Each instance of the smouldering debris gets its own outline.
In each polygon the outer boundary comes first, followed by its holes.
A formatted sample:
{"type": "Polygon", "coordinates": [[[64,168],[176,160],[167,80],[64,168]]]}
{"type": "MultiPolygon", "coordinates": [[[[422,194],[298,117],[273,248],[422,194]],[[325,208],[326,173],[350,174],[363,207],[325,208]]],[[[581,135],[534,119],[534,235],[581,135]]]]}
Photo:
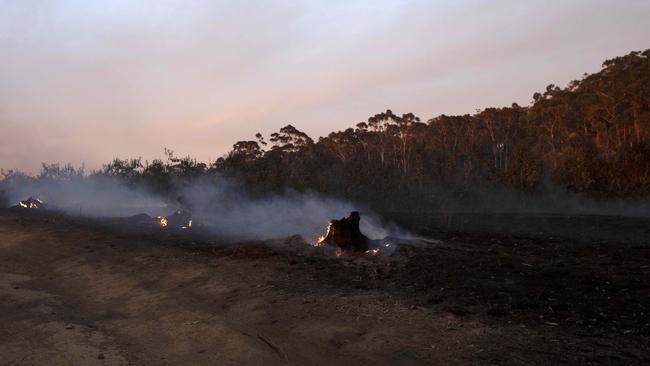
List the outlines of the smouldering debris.
{"type": "Polygon", "coordinates": [[[21,201],[19,201],[18,207],[28,209],[36,209],[44,207],[44,203],[41,199],[37,198],[29,197],[28,199],[21,201]]]}
{"type": "Polygon", "coordinates": [[[156,223],[162,228],[184,229],[188,229],[192,227],[193,222],[191,214],[187,211],[177,210],[173,214],[166,216],[157,216],[155,219],[156,223]]]}

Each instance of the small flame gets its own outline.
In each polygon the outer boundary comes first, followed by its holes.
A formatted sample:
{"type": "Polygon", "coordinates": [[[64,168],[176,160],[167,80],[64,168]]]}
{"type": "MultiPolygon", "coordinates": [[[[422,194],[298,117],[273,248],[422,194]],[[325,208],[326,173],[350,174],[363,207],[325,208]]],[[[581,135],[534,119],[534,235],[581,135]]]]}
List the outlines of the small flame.
{"type": "Polygon", "coordinates": [[[166,217],[158,216],[157,215],[157,219],[160,226],[162,228],[166,227],[168,224],[167,218],[166,217]]]}
{"type": "Polygon", "coordinates": [[[327,236],[329,236],[331,229],[332,224],[330,222],[327,227],[325,235],[321,235],[314,244],[316,246],[321,246],[325,244],[325,240],[327,236]]]}
{"type": "Polygon", "coordinates": [[[341,248],[337,248],[335,253],[336,257],[339,257],[343,255],[344,253],[344,252],[341,248]]]}
{"type": "Polygon", "coordinates": [[[19,201],[19,206],[23,208],[34,209],[39,208],[42,206],[43,202],[42,200],[37,198],[35,199],[31,197],[28,199],[23,201],[19,201]]]}
{"type": "MultiPolygon", "coordinates": [[[[175,229],[177,224],[176,221],[176,216],[174,216],[174,215],[181,214],[181,211],[177,211],[175,214],[171,216],[158,216],[156,217],[156,221],[162,229],[163,228],[169,227],[170,223],[169,219],[173,220],[171,222],[174,226],[175,229]]],[[[181,229],[186,229],[191,228],[193,224],[192,218],[188,219],[185,225],[180,226],[181,229]]]]}
{"type": "Polygon", "coordinates": [[[379,248],[375,248],[373,249],[368,250],[364,253],[371,255],[372,256],[376,256],[380,253],[380,249],[379,248]]]}

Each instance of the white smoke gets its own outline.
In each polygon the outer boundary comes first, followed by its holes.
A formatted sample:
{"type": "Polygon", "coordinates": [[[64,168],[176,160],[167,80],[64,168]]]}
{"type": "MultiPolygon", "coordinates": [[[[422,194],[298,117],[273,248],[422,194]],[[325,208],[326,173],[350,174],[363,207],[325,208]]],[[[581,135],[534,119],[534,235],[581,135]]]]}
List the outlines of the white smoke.
{"type": "Polygon", "coordinates": [[[329,220],[346,217],[353,211],[361,211],[362,217],[360,228],[369,238],[378,239],[397,233],[387,231],[379,218],[364,207],[314,193],[287,192],[283,194],[267,195],[260,197],[253,197],[240,188],[237,181],[222,178],[218,184],[204,179],[191,182],[180,189],[181,199],[197,216],[198,222],[203,222],[225,237],[241,239],[258,239],[284,237],[297,234],[310,242],[324,233],[329,220]]]}
{"type": "Polygon", "coordinates": [[[77,177],[73,179],[54,180],[48,179],[28,179],[12,184],[3,183],[3,189],[8,198],[10,203],[14,204],[29,197],[38,198],[44,201],[47,208],[59,211],[72,215],[90,217],[128,216],[143,212],[158,214],[165,211],[166,205],[163,199],[150,194],[139,188],[126,186],[120,179],[101,176],[93,176],[89,177],[77,177]]]}
{"type": "Polygon", "coordinates": [[[124,217],[144,213],[152,216],[167,215],[178,209],[189,210],[193,216],[193,224],[205,232],[224,238],[235,240],[277,238],[300,234],[306,241],[312,241],[324,233],[329,220],[346,217],[353,211],[360,211],[362,218],[360,225],[362,232],[372,239],[381,239],[388,236],[406,235],[396,225],[384,224],[378,217],[364,207],[314,193],[301,193],[290,191],[282,194],[266,195],[259,197],[247,193],[236,180],[221,177],[201,178],[189,181],[178,182],[172,194],[166,197],[155,195],[141,188],[126,185],[123,180],[102,176],[91,176],[65,180],[48,180],[28,179],[18,184],[3,184],[3,190],[13,204],[30,197],[43,199],[48,209],[60,211],[73,216],[96,217],[124,217]]]}

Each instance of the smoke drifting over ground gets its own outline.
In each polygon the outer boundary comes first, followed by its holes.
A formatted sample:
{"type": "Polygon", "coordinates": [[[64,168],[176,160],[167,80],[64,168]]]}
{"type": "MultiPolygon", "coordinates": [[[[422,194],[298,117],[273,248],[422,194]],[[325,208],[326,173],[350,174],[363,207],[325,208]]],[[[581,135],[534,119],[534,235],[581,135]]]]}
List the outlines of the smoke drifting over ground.
{"type": "MultiPolygon", "coordinates": [[[[91,217],[126,217],[144,213],[153,216],[166,216],[177,210],[191,211],[194,226],[207,235],[228,241],[279,238],[298,234],[310,242],[324,234],[329,220],[348,216],[351,211],[361,211],[360,229],[370,239],[382,239],[386,237],[413,239],[414,235],[397,225],[386,222],[373,212],[381,212],[391,219],[416,232],[450,231],[503,233],[521,235],[557,235],[569,237],[588,235],[592,239],[620,238],[622,234],[617,225],[636,226],[638,221],[627,221],[604,219],[613,216],[644,219],[650,217],[650,206],[645,199],[616,199],[598,200],[592,197],[583,196],[549,185],[542,195],[526,195],[506,189],[477,188],[475,199],[459,199],[449,192],[441,190],[435,195],[444,201],[437,205],[427,205],[425,199],[421,199],[421,207],[416,204],[405,209],[403,205],[394,209],[386,208],[375,211],[365,206],[315,193],[300,193],[292,190],[281,194],[252,194],[244,189],[239,181],[219,175],[204,176],[196,179],[176,179],[169,194],[154,194],[141,184],[128,184],[127,180],[103,175],[77,176],[70,179],[36,178],[18,175],[0,181],[0,195],[6,199],[0,205],[11,206],[30,197],[43,199],[48,208],[76,216],[91,217]]],[[[633,239],[644,237],[643,233],[627,229],[633,239]]],[[[405,203],[396,198],[396,204],[405,203]]]]}
{"type": "Polygon", "coordinates": [[[361,229],[371,238],[383,238],[390,235],[406,235],[394,225],[385,224],[375,215],[368,210],[354,204],[312,193],[289,192],[279,195],[269,195],[261,197],[253,197],[241,189],[236,180],[222,179],[217,184],[207,179],[192,181],[179,189],[180,196],[178,200],[195,214],[199,222],[208,223],[218,234],[229,238],[244,239],[256,239],[280,237],[297,234],[308,240],[313,240],[323,233],[329,220],[346,216],[352,211],[362,211],[361,229]]]}
{"type": "Polygon", "coordinates": [[[354,204],[312,193],[287,192],[287,193],[254,197],[246,192],[236,180],[219,177],[177,182],[172,194],[164,196],[156,195],[148,191],[127,185],[119,179],[99,176],[91,176],[69,180],[51,180],[43,181],[34,179],[12,184],[3,181],[2,188],[11,206],[31,196],[43,199],[49,209],[61,211],[71,215],[89,217],[123,217],[144,213],[152,216],[167,215],[176,210],[188,210],[192,213],[195,224],[218,237],[235,240],[279,238],[297,234],[310,241],[323,234],[329,220],[346,216],[352,211],[362,211],[361,229],[369,238],[378,239],[388,236],[410,237],[410,235],[393,224],[385,223],[367,209],[354,204]]]}
{"type": "Polygon", "coordinates": [[[67,180],[42,180],[32,179],[9,183],[5,182],[2,186],[9,203],[14,206],[18,201],[31,196],[42,199],[48,208],[64,212],[68,214],[91,217],[127,216],[145,211],[155,213],[164,211],[166,205],[163,199],[150,194],[141,189],[125,185],[118,179],[114,178],[94,176],[67,180]]]}

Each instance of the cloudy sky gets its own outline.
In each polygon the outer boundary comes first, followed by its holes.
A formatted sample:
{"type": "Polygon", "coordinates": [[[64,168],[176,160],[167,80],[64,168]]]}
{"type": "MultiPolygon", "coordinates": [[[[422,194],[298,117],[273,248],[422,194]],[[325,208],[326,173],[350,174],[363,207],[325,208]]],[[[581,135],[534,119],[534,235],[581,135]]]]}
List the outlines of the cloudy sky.
{"type": "Polygon", "coordinates": [[[426,1],[411,0],[233,1],[154,0],[64,1],[0,0],[0,167],[37,171],[41,162],[67,162],[93,169],[115,157],[162,157],[163,147],[204,160],[214,159],[227,152],[235,141],[252,138],[257,131],[267,135],[290,122],[314,138],[355,124],[373,114],[389,108],[398,113],[413,112],[425,119],[441,114],[473,113],[476,109],[517,103],[528,106],[533,93],[552,83],[562,86],[586,72],[596,72],[605,59],[650,47],[650,2],[641,0],[579,1],[426,1]]]}

